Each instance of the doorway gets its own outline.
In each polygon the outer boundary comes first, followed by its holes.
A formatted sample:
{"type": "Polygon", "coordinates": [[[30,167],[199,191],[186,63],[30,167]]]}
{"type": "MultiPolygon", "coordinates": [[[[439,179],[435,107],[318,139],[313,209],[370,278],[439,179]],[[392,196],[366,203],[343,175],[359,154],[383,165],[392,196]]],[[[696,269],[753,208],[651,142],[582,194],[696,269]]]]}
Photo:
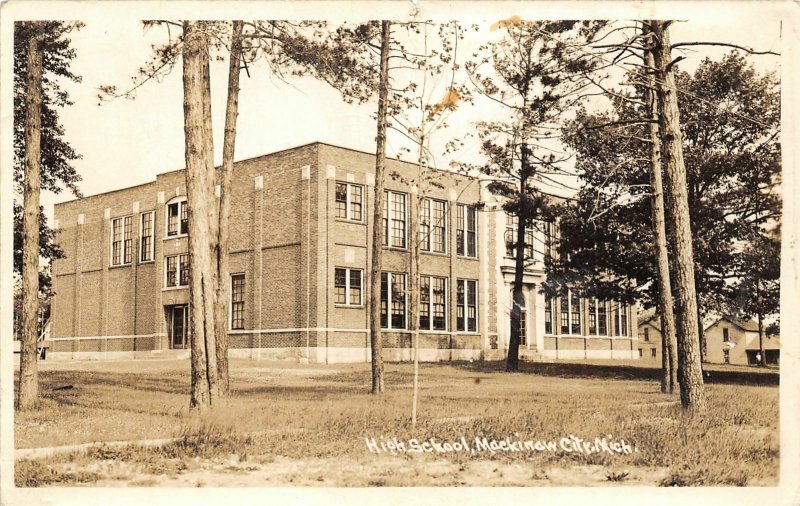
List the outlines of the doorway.
{"type": "Polygon", "coordinates": [[[184,349],[188,347],[189,327],[189,316],[188,305],[175,305],[171,306],[167,306],[167,313],[170,347],[174,349],[184,349]]]}

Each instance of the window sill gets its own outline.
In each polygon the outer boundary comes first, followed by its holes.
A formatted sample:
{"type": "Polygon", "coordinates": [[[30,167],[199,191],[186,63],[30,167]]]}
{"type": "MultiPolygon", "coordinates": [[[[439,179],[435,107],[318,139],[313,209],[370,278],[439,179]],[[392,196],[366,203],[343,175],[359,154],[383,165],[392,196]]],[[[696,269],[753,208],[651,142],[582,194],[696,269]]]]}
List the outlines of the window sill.
{"type": "Polygon", "coordinates": [[[468,256],[459,254],[458,253],[457,258],[461,259],[470,260],[479,260],[478,256],[468,256]]]}
{"type": "Polygon", "coordinates": [[[171,291],[184,289],[188,289],[189,287],[189,285],[179,285],[181,286],[170,287],[166,287],[162,288],[162,291],[171,291]]]}
{"type": "Polygon", "coordinates": [[[138,262],[138,265],[147,264],[154,264],[155,262],[154,258],[153,260],[149,260],[141,261],[138,262]]]}
{"type": "Polygon", "coordinates": [[[109,265],[109,269],[117,268],[130,267],[132,266],[132,263],[125,263],[121,264],[115,264],[109,265]]]}
{"type": "Polygon", "coordinates": [[[163,238],[163,240],[177,239],[181,238],[188,237],[189,234],[187,233],[183,234],[173,235],[165,235],[163,238]]]}
{"type": "Polygon", "coordinates": [[[409,250],[405,247],[401,247],[389,246],[383,245],[382,248],[386,250],[391,250],[401,252],[406,252],[409,250]]]}
{"type": "Polygon", "coordinates": [[[445,257],[445,258],[450,256],[447,252],[429,251],[420,249],[420,253],[422,254],[434,256],[445,257]]]}
{"type": "Polygon", "coordinates": [[[364,309],[365,306],[363,304],[359,305],[339,304],[335,303],[334,305],[336,308],[349,309],[364,309]]]}
{"type": "Polygon", "coordinates": [[[366,226],[366,224],[364,220],[359,220],[340,218],[336,217],[335,220],[337,222],[353,224],[359,225],[366,226]]]}

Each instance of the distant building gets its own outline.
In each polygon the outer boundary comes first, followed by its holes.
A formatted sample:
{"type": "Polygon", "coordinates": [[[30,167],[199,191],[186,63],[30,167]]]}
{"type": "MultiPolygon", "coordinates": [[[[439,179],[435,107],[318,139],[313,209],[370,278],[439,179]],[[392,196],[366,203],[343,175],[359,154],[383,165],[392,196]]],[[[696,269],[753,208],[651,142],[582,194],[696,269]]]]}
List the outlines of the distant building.
{"type": "MultiPolygon", "coordinates": [[[[742,365],[758,365],[757,355],[760,351],[759,342],[758,323],[754,320],[743,321],[729,316],[722,316],[705,328],[705,336],[707,345],[706,360],[711,363],[726,363],[742,365]]],[[[778,365],[780,360],[780,339],[778,335],[768,336],[766,332],[766,324],[764,324],[762,344],[766,363],[770,365],[778,365]]]]}
{"type": "MultiPolygon", "coordinates": [[[[314,143],[234,163],[232,194],[230,261],[229,339],[231,357],[286,359],[324,363],[369,361],[369,277],[374,199],[374,154],[319,143],[314,143]]],[[[53,307],[49,357],[56,359],[113,357],[188,356],[190,337],[188,226],[184,169],[159,174],[153,182],[55,205],[57,240],[67,256],[53,262],[53,307]]],[[[511,284],[514,278],[513,245],[506,243],[515,221],[502,212],[486,181],[447,171],[436,171],[437,185],[430,188],[420,210],[420,230],[409,230],[409,214],[414,193],[406,181],[416,177],[418,166],[388,159],[382,224],[384,232],[381,313],[383,344],[387,361],[412,359],[408,299],[408,248],[410,241],[422,236],[421,270],[420,355],[422,360],[455,360],[505,357],[510,334],[511,284]]],[[[636,358],[636,307],[585,298],[571,291],[549,299],[538,290],[545,279],[544,263],[555,228],[552,223],[540,223],[530,231],[524,283],[523,331],[520,355],[524,358],[636,358]]]]}
{"type": "Polygon", "coordinates": [[[641,314],[639,318],[638,329],[638,341],[637,346],[638,358],[643,360],[650,361],[661,364],[662,351],[661,347],[662,338],[661,321],[659,316],[652,311],[648,311],[641,314]]]}

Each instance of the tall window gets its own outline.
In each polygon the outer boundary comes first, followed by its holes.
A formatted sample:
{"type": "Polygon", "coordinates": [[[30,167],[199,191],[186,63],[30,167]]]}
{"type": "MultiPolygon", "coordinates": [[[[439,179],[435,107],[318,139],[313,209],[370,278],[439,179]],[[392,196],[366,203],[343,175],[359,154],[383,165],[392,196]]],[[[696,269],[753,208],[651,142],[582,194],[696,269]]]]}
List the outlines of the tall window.
{"type": "Polygon", "coordinates": [[[340,268],[336,268],[334,283],[336,294],[336,304],[340,305],[361,306],[362,302],[362,270],[358,269],[340,268]]]}
{"type": "Polygon", "coordinates": [[[168,287],[187,286],[189,283],[189,254],[182,254],[180,255],[174,255],[165,257],[165,286],[168,287]]]}
{"type": "Polygon", "coordinates": [[[446,250],[446,207],[447,203],[444,201],[429,199],[424,199],[421,206],[420,213],[420,249],[424,251],[430,251],[444,253],[446,250]]]}
{"type": "Polygon", "coordinates": [[[545,294],[545,334],[553,334],[553,309],[553,297],[545,294]]]}
{"type": "Polygon", "coordinates": [[[406,329],[406,275],[402,273],[392,273],[382,272],[381,277],[381,324],[382,328],[393,329],[406,329]]]}
{"type": "Polygon", "coordinates": [[[187,200],[167,204],[167,236],[174,236],[186,234],[188,233],[188,213],[187,200]]]}
{"type": "Polygon", "coordinates": [[[730,362],[730,350],[728,349],[723,349],[723,351],[724,363],[729,364],[730,362]]]}
{"type": "Polygon", "coordinates": [[[112,265],[120,265],[132,263],[132,216],[125,216],[127,217],[115,218],[112,222],[112,265]]]}
{"type": "Polygon", "coordinates": [[[588,332],[592,335],[597,335],[597,300],[593,298],[589,300],[589,316],[588,314],[589,322],[589,327],[588,332]]]}
{"type": "Polygon", "coordinates": [[[561,334],[569,334],[570,327],[569,326],[569,310],[568,297],[565,292],[562,297],[559,298],[560,314],[560,330],[561,334]]]}
{"type": "Polygon", "coordinates": [[[360,185],[341,182],[337,182],[335,194],[337,213],[337,218],[346,219],[357,221],[362,221],[363,197],[363,187],[360,185]]]}
{"type": "Polygon", "coordinates": [[[429,276],[420,276],[420,330],[446,330],[446,278],[429,276]]]}
{"type": "MultiPolygon", "coordinates": [[[[506,244],[506,255],[511,258],[515,258],[516,256],[517,230],[519,221],[517,216],[507,213],[506,212],[507,221],[505,238],[506,244]]],[[[534,259],[534,236],[533,229],[529,223],[526,227],[524,242],[525,240],[525,255],[526,259],[534,259]]]]}
{"type": "Polygon", "coordinates": [[[620,335],[624,336],[628,336],[628,319],[627,304],[622,303],[624,304],[620,304],[620,313],[619,311],[621,331],[620,335]]]}
{"type": "Polygon", "coordinates": [[[570,291],[569,291],[571,322],[571,334],[581,334],[581,298],[576,294],[570,291]]]}
{"type": "Polygon", "coordinates": [[[400,248],[406,248],[406,194],[385,190],[383,217],[383,245],[400,248]]]}
{"type": "Polygon", "coordinates": [[[244,329],[244,312],[245,304],[244,300],[245,278],[245,274],[235,274],[231,276],[231,330],[239,330],[244,329]]]}
{"type": "Polygon", "coordinates": [[[475,258],[477,255],[476,245],[477,241],[477,212],[475,207],[462,204],[457,204],[457,254],[463,256],[475,258]]]}
{"type": "MultiPolygon", "coordinates": [[[[527,346],[527,316],[526,303],[524,294],[523,293],[522,303],[520,306],[520,345],[527,346]]],[[[513,291],[512,289],[511,299],[513,304],[515,303],[513,297],[513,291]]]]}
{"type": "Polygon", "coordinates": [[[153,239],[154,233],[154,223],[155,211],[148,211],[150,212],[145,212],[140,215],[140,261],[143,262],[152,261],[154,258],[154,243],[153,239]]]}
{"type": "Polygon", "coordinates": [[[608,328],[607,301],[599,301],[597,310],[598,314],[598,335],[608,335],[608,328]]]}
{"type": "Polygon", "coordinates": [[[729,329],[727,328],[723,328],[723,342],[729,342],[729,329]]]}
{"type": "Polygon", "coordinates": [[[646,327],[644,329],[644,340],[645,342],[649,342],[650,338],[649,333],[649,329],[650,328],[646,327]]]}
{"type": "Polygon", "coordinates": [[[457,331],[477,332],[477,281],[473,280],[457,279],[457,331]]]}

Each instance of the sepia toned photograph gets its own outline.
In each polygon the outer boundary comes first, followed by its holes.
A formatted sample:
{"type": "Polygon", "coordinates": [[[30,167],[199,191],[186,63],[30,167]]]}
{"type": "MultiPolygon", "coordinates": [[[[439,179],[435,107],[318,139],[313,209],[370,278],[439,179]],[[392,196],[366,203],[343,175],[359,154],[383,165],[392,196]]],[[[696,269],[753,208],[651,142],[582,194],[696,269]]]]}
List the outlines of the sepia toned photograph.
{"type": "Polygon", "coordinates": [[[717,3],[707,8],[644,9],[623,3],[604,9],[551,11],[554,3],[455,2],[297,2],[296,6],[197,5],[199,10],[133,2],[75,2],[46,11],[22,0],[2,5],[2,220],[3,489],[27,501],[74,489],[160,489],[346,488],[370,493],[397,487],[633,488],[640,502],[666,488],[745,489],[791,504],[786,433],[798,423],[794,397],[784,398],[795,322],[787,296],[797,290],[787,237],[794,241],[793,172],[785,167],[787,62],[797,36],[785,3],[717,3]]]}

